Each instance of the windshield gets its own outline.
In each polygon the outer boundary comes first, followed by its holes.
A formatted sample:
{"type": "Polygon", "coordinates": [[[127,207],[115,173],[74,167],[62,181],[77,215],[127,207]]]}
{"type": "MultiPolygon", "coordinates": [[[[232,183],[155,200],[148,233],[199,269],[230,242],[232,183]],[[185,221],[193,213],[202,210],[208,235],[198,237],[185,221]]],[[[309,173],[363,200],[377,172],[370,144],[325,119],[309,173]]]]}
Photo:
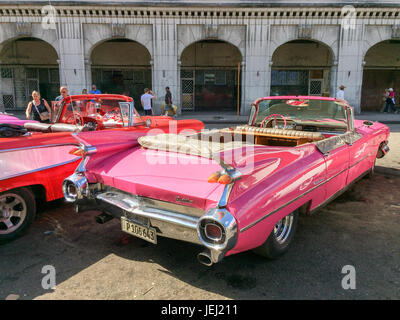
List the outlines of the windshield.
{"type": "Polygon", "coordinates": [[[309,99],[272,99],[268,100],[263,100],[258,103],[258,110],[254,125],[259,127],[266,118],[269,119],[274,117],[271,115],[276,115],[276,119],[280,119],[282,115],[287,120],[292,120],[299,124],[304,123],[317,123],[326,122],[342,124],[342,123],[347,124],[346,115],[346,110],[344,104],[336,101],[309,99]]]}
{"type": "Polygon", "coordinates": [[[109,127],[125,127],[130,125],[130,117],[132,117],[132,124],[144,122],[133,106],[133,102],[128,102],[116,99],[109,99],[96,98],[92,99],[73,100],[65,106],[65,102],[59,103],[57,102],[53,104],[53,122],[65,123],[83,125],[91,122],[106,128],[109,127]],[[132,112],[130,112],[130,108],[132,108],[132,112]]]}

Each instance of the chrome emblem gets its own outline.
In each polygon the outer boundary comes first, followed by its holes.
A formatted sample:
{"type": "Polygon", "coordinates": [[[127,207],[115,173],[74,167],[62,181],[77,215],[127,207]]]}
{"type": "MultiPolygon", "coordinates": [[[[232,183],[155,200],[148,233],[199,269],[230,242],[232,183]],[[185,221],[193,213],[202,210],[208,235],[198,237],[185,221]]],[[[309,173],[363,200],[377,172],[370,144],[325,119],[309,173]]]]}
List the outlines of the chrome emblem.
{"type": "Polygon", "coordinates": [[[193,203],[193,200],[188,199],[186,198],[182,198],[178,196],[176,197],[176,201],[180,202],[189,203],[193,203]]]}

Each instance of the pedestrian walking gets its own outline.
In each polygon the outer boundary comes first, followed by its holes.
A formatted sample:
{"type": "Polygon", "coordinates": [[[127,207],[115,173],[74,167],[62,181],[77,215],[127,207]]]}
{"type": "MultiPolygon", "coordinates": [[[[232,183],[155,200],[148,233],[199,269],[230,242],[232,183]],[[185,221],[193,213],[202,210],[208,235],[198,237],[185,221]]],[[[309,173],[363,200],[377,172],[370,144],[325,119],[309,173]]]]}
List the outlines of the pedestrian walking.
{"type": "Polygon", "coordinates": [[[344,92],[345,86],[343,85],[342,84],[339,88],[338,92],[337,90],[336,98],[339,99],[343,99],[344,101],[344,92]]]}
{"type": "Polygon", "coordinates": [[[397,109],[395,107],[395,93],[393,89],[394,88],[389,88],[387,92],[388,92],[388,94],[386,98],[386,102],[385,106],[384,113],[388,113],[389,109],[389,108],[395,112],[393,113],[398,113],[397,109]]]}
{"type": "Polygon", "coordinates": [[[165,89],[166,91],[165,98],[161,107],[162,111],[162,114],[166,116],[170,115],[175,116],[176,114],[177,106],[173,105],[172,100],[172,94],[169,87],[166,87],[165,89]]]}
{"type": "Polygon", "coordinates": [[[68,96],[68,90],[66,86],[61,86],[60,89],[60,95],[55,98],[55,101],[61,101],[68,96]]]}
{"type": "Polygon", "coordinates": [[[28,104],[26,111],[26,118],[30,120],[31,113],[32,111],[33,119],[34,120],[44,123],[48,123],[50,122],[50,118],[51,110],[49,105],[46,100],[41,98],[40,93],[36,91],[32,91],[32,96],[33,100],[28,104]]]}
{"type": "Polygon", "coordinates": [[[389,90],[386,88],[384,93],[382,97],[383,97],[383,105],[380,111],[382,113],[383,113],[386,107],[386,101],[389,96],[389,90]]]}
{"type": "Polygon", "coordinates": [[[146,88],[144,89],[144,93],[141,97],[141,103],[144,110],[144,115],[154,115],[154,113],[152,107],[152,99],[155,99],[156,97],[150,89],[146,88]]]}

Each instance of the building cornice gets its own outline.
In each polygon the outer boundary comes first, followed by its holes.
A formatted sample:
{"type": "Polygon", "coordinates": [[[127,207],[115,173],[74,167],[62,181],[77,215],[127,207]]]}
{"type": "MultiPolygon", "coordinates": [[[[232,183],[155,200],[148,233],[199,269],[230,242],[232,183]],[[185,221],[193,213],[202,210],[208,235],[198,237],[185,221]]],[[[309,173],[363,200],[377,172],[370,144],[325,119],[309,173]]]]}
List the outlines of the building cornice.
{"type": "MultiPolygon", "coordinates": [[[[55,8],[58,16],[77,17],[139,17],[161,17],[165,18],[178,17],[186,18],[207,17],[211,18],[226,17],[238,18],[243,17],[266,18],[307,18],[311,19],[326,18],[340,18],[348,13],[341,8],[327,7],[314,8],[293,6],[289,8],[247,8],[228,7],[224,8],[204,7],[200,8],[186,7],[156,7],[120,6],[71,6],[56,5],[55,8]]],[[[35,5],[29,6],[16,4],[0,6],[0,17],[15,17],[44,16],[41,10],[41,6],[35,5]]],[[[361,18],[400,18],[400,5],[396,9],[384,7],[356,8],[355,13],[356,17],[361,18]]]]}
{"type": "Polygon", "coordinates": [[[39,0],[0,0],[0,5],[7,5],[20,6],[35,5],[42,6],[50,4],[56,6],[116,6],[153,7],[210,7],[253,8],[268,8],[291,7],[308,7],[312,8],[319,7],[324,7],[337,8],[349,5],[359,8],[377,8],[386,7],[391,8],[400,6],[399,0],[382,0],[378,1],[362,0],[344,0],[340,1],[326,0],[311,0],[307,1],[303,0],[231,0],[220,0],[216,1],[208,0],[160,0],[154,1],[132,0],[103,0],[77,0],[73,1],[63,0],[55,0],[51,1],[39,0]]]}

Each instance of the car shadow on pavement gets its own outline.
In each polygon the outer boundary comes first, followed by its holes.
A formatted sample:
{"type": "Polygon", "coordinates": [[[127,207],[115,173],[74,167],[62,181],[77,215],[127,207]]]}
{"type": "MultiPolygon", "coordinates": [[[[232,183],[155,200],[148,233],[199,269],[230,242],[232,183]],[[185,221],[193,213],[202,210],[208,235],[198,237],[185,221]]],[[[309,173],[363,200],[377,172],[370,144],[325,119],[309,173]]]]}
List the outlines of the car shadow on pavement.
{"type": "Polygon", "coordinates": [[[63,203],[44,210],[24,237],[0,247],[0,300],[13,293],[21,299],[258,299],[399,299],[398,285],[395,280],[399,278],[399,231],[398,224],[400,205],[398,198],[393,196],[400,193],[400,177],[378,174],[371,179],[363,179],[357,183],[350,193],[346,193],[312,216],[300,218],[295,239],[288,253],[274,261],[266,260],[250,251],[226,257],[220,263],[207,267],[198,263],[196,255],[203,250],[197,245],[159,237],[157,246],[121,232],[119,222],[114,219],[102,226],[93,221],[94,213],[74,214],[71,205],[63,203]],[[357,290],[344,290],[341,285],[343,277],[342,268],[347,265],[353,265],[357,272],[357,290]],[[41,287],[45,274],[41,272],[45,265],[53,265],[56,271],[57,290],[46,290],[41,287]],[[382,192],[382,185],[391,192],[382,192]]]}

